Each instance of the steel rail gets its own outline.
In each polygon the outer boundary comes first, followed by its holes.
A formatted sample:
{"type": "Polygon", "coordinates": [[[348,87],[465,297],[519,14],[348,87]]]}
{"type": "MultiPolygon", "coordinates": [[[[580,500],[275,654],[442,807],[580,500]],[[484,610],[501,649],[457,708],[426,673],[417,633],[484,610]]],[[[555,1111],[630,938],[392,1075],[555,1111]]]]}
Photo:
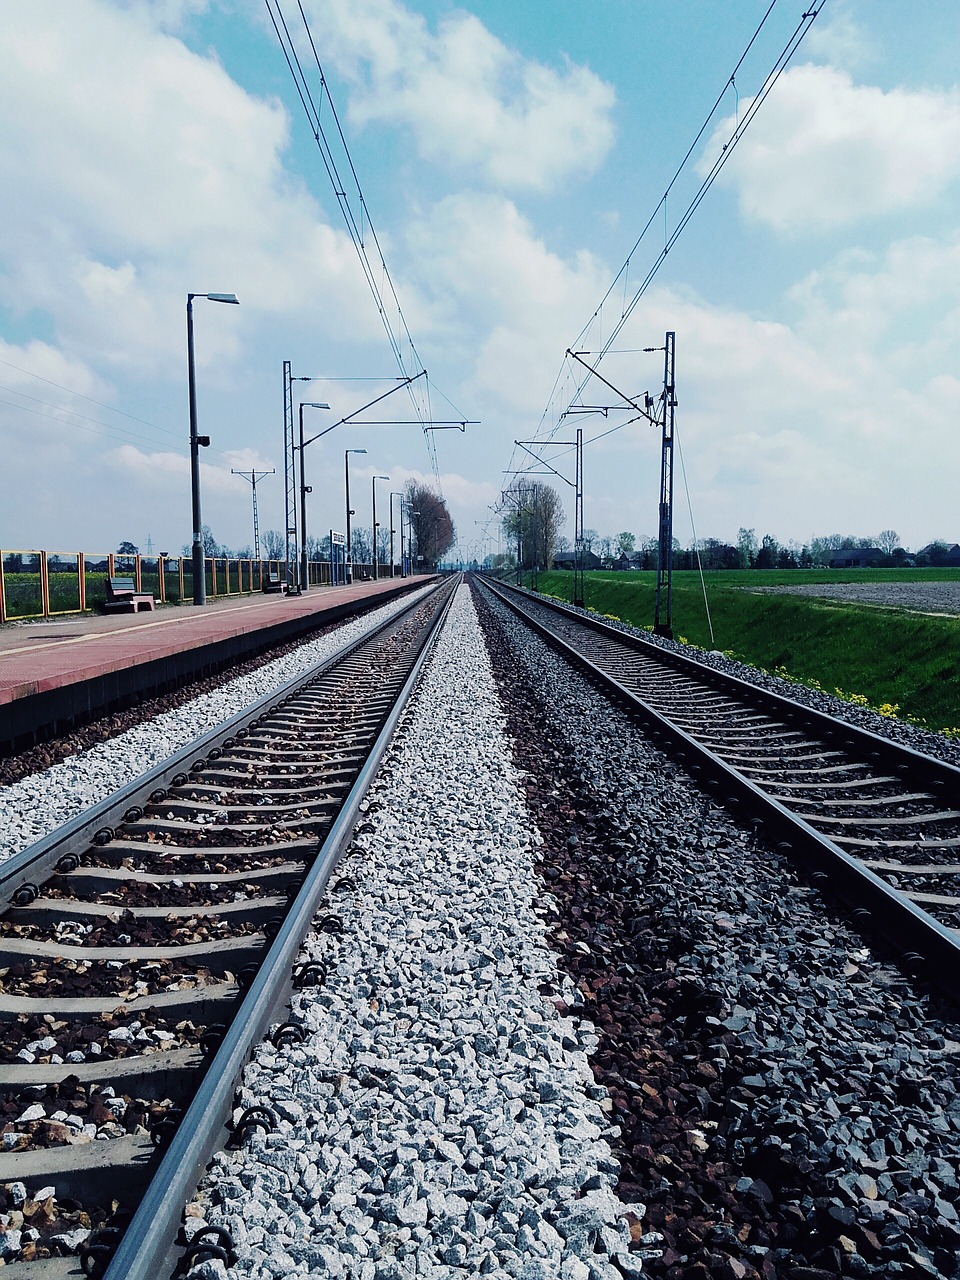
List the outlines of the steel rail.
{"type": "Polygon", "coordinates": [[[485,585],[514,594],[597,633],[612,638],[622,644],[718,689],[734,692],[741,701],[766,711],[772,707],[785,718],[815,725],[818,733],[831,740],[842,740],[846,746],[852,741],[873,762],[883,761],[907,771],[921,773],[925,786],[938,785],[950,790],[960,799],[960,768],[847,722],[838,720],[826,713],[800,703],[774,691],[762,689],[742,678],[715,669],[689,656],[667,648],[634,633],[619,630],[602,619],[579,611],[566,604],[508,584],[481,579],[485,585]]]}
{"type": "MultiPolygon", "coordinates": [[[[834,894],[849,907],[858,928],[876,930],[899,956],[903,968],[934,983],[960,1005],[960,934],[951,931],[743,775],[533,616],[518,602],[525,597],[586,626],[660,654],[665,651],[568,609],[557,607],[525,592],[481,579],[483,586],[574,665],[587,672],[592,680],[610,692],[681,756],[695,779],[726,788],[727,795],[757,814],[781,836],[776,849],[805,868],[817,888],[834,894]]],[[[844,736],[847,726],[773,693],[769,696],[778,704],[786,704],[798,720],[809,715],[819,728],[826,721],[833,736],[844,736]]],[[[942,765],[946,777],[955,783],[960,771],[906,747],[909,765],[942,765]]],[[[739,686],[751,692],[751,704],[764,701],[767,693],[735,677],[722,676],[723,687],[739,686]]],[[[692,666],[715,677],[722,674],[671,652],[669,665],[692,666]]],[[[855,729],[854,740],[896,746],[866,731],[855,729]]],[[[884,756],[900,759],[898,750],[884,756]]]]}
{"type": "Polygon", "coordinates": [[[177,775],[191,773],[192,766],[223,746],[228,739],[242,736],[262,718],[305,687],[337,666],[381,632],[420,606],[430,595],[419,595],[402,608],[369,628],[361,636],[342,645],[311,669],[293,677],[262,696],[246,708],[212,728],[150,769],[89,808],[76,815],[54,831],[0,864],[0,915],[13,906],[27,904],[17,901],[17,895],[49,878],[61,858],[69,854],[77,855],[86,851],[92,832],[116,827],[122,821],[124,813],[133,806],[145,806],[153,792],[166,790],[177,775]]]}
{"type": "Polygon", "coordinates": [[[173,1272],[179,1247],[176,1243],[184,1207],[210,1157],[221,1144],[236,1084],[252,1049],[289,996],[291,965],[313,918],[323,892],[352,835],[361,802],[367,792],[449,611],[456,589],[456,580],[424,635],[422,645],[405,683],[334,823],[324,839],[285,920],[259,970],[153,1178],[106,1271],[103,1280],[155,1280],[173,1272]]]}

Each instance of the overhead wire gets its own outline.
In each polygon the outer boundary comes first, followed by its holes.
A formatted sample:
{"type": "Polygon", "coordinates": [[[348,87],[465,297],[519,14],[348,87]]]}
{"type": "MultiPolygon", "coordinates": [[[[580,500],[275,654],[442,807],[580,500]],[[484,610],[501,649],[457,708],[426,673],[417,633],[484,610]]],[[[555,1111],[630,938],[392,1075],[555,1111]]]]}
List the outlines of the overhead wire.
{"type": "MultiPolygon", "coordinates": [[[[0,364],[54,387],[76,397],[87,401],[111,412],[133,420],[151,428],[172,435],[177,435],[171,429],[165,428],[122,410],[109,405],[96,399],[6,360],[0,358],[0,364]]],[[[8,386],[7,390],[14,390],[8,386]]]]}
{"type": "MultiPolygon", "coordinates": [[[[724,85],[707,112],[694,137],[630,250],[623,264],[569,349],[576,349],[582,345],[592,326],[601,324],[604,307],[630,269],[633,260],[677,182],[688,166],[700,142],[720,108],[729,88],[733,87],[737,101],[735,125],[700,185],[686,206],[673,231],[668,234],[653,263],[635,289],[629,302],[620,306],[620,315],[597,350],[597,364],[612,350],[617,339],[656,276],[674,245],[682,234],[768,96],[793,58],[814,21],[824,7],[826,0],[810,0],[741,119],[739,93],[736,77],[779,1],[771,0],[724,85]]],[[[559,427],[559,420],[550,427],[557,390],[571,374],[569,358],[565,357],[556,378],[536,433],[555,434],[559,427]]],[[[566,407],[573,406],[592,376],[587,373],[571,378],[574,386],[566,407]]]]}
{"type": "MultiPolygon", "coordinates": [[[[342,216],[398,367],[407,379],[425,368],[417,350],[378,236],[322,64],[302,0],[297,0],[297,8],[319,77],[320,91],[317,99],[313,93],[280,0],[264,0],[342,216]],[[322,119],[323,102],[327,104],[356,198],[355,202],[349,195],[330,137],[322,119]],[[368,239],[375,250],[375,263],[367,249],[368,239]]],[[[435,441],[431,430],[430,381],[425,377],[423,388],[411,382],[406,389],[423,433],[435,480],[442,490],[435,441]]]]}

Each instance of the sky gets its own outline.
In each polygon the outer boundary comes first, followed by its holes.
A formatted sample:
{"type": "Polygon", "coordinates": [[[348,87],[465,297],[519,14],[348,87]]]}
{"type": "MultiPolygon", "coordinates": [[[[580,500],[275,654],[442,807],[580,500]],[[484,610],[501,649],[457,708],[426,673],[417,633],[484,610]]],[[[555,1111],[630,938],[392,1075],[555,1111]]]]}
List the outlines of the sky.
{"type": "MultiPolygon", "coordinates": [[[[177,554],[191,538],[185,294],[235,291],[240,307],[195,301],[199,431],[213,440],[202,456],[203,517],[221,544],[252,544],[251,485],[231,469],[270,471],[258,484],[261,529],[284,528],[282,361],[290,360],[300,398],[332,406],[303,412],[316,432],[397,385],[398,366],[262,0],[44,0],[43,5],[0,5],[0,549],[108,551],[123,541],[177,554]]],[[[499,496],[525,461],[514,440],[562,441],[584,428],[584,524],[602,534],[656,535],[660,445],[656,427],[628,420],[615,395],[565,356],[566,350],[600,351],[810,4],[777,0],[741,64],[770,0],[551,0],[550,5],[512,0],[302,0],[363,196],[366,250],[379,244],[411,339],[401,350],[406,373],[427,369],[434,419],[470,420],[466,430],[423,432],[403,389],[377,408],[383,425],[343,424],[305,450],[312,533],[344,528],[344,451],[349,448],[354,521],[368,526],[374,476],[381,505],[410,478],[442,487],[466,557],[496,549],[499,496]],[[573,404],[605,406],[605,413],[564,415],[573,404]]],[[[876,0],[828,0],[598,367],[629,396],[661,390],[664,332],[676,333],[676,536],[735,540],[740,526],[798,542],[834,532],[869,537],[892,527],[907,547],[960,539],[955,493],[960,460],[960,6],[876,0]]],[[[551,476],[572,526],[572,456],[555,442],[536,447],[564,477],[551,476]]],[[[316,93],[319,78],[295,0],[279,0],[316,93]]]]}

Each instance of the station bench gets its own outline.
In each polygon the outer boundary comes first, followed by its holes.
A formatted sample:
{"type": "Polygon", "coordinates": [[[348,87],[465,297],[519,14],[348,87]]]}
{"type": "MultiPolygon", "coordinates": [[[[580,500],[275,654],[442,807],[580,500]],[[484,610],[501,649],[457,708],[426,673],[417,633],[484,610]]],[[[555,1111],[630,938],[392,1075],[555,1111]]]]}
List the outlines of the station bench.
{"type": "Polygon", "coordinates": [[[133,577],[107,577],[107,595],[104,608],[108,611],[128,611],[136,613],[142,610],[154,610],[156,602],[152,594],[137,593],[133,577]]]}

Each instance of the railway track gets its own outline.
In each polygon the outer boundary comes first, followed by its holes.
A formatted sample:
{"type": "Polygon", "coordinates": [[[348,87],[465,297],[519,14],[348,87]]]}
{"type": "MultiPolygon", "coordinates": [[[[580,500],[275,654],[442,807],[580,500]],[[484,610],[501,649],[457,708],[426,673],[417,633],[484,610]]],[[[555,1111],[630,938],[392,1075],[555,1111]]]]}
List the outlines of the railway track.
{"type": "Polygon", "coordinates": [[[909,969],[935,980],[956,1001],[960,1001],[960,769],[717,671],[684,655],[527,592],[484,582],[484,587],[506,603],[537,632],[640,714],[652,731],[668,741],[694,774],[725,793],[725,798],[780,833],[780,849],[805,864],[815,883],[844,899],[860,926],[881,931],[909,969]]]}
{"type": "MultiPolygon", "coordinates": [[[[367,787],[450,603],[452,583],[409,605],[306,675],[283,687],[0,867],[0,1095],[4,1111],[0,1177],[23,1258],[6,1273],[41,1280],[80,1275],[159,1279],[183,1260],[177,1241],[183,1207],[212,1151],[265,1119],[242,1116],[232,1135],[225,1130],[236,1081],[253,1045],[281,1015],[291,987],[322,983],[322,965],[290,970],[306,929],[338,930],[335,912],[313,919],[331,873],[351,834],[367,787]]],[[[230,1242],[216,1235],[194,1239],[186,1258],[229,1257],[230,1242]]],[[[280,1026],[274,1042],[297,1036],[297,1029],[280,1026]]]]}

